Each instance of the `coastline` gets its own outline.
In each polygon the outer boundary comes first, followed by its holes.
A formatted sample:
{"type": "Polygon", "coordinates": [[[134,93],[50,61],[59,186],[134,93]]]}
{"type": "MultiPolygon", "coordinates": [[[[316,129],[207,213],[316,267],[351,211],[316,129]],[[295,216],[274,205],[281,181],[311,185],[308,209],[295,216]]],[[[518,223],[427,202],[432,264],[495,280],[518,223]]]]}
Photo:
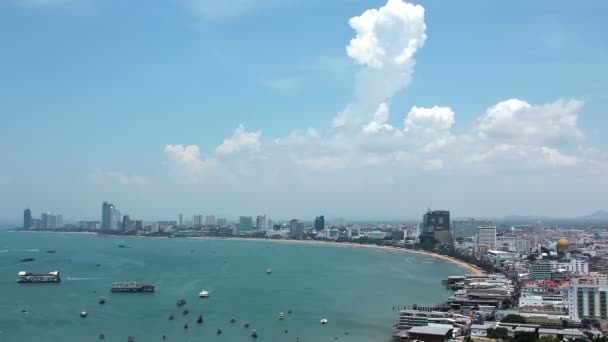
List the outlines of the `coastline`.
{"type": "MultiPolygon", "coordinates": [[[[240,237],[185,237],[185,239],[212,240],[210,239],[221,240],[258,241],[278,243],[305,244],[324,245],[338,247],[370,248],[387,251],[402,252],[424,255],[452,263],[466,270],[472,274],[479,275],[486,273],[479,268],[473,265],[457,259],[447,256],[427,251],[403,248],[399,248],[384,246],[359,244],[347,242],[337,242],[310,240],[293,240],[271,239],[242,238],[240,237]]],[[[163,236],[156,236],[152,237],[146,236],[109,235],[101,234],[94,232],[75,232],[59,231],[55,232],[51,231],[17,231],[15,232],[36,233],[49,233],[72,234],[97,235],[99,237],[141,238],[168,238],[163,236]]]]}

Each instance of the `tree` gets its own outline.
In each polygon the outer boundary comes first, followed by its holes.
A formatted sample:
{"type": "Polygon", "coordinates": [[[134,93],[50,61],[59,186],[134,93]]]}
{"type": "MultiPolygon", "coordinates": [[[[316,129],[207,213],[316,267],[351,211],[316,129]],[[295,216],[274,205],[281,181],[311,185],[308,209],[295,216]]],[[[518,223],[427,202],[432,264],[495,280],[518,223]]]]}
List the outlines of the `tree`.
{"type": "Polygon", "coordinates": [[[538,341],[538,337],[536,333],[535,332],[517,331],[514,335],[513,341],[520,342],[536,342],[538,341]]]}
{"type": "Polygon", "coordinates": [[[544,336],[539,339],[538,342],[560,342],[562,341],[553,336],[544,336]]]}
{"type": "Polygon", "coordinates": [[[500,327],[498,328],[491,328],[487,330],[487,336],[488,338],[499,339],[508,339],[509,337],[508,330],[509,329],[500,327]]]}
{"type": "Polygon", "coordinates": [[[501,321],[501,322],[506,323],[511,323],[524,324],[527,322],[525,317],[515,314],[507,314],[501,321]]]}

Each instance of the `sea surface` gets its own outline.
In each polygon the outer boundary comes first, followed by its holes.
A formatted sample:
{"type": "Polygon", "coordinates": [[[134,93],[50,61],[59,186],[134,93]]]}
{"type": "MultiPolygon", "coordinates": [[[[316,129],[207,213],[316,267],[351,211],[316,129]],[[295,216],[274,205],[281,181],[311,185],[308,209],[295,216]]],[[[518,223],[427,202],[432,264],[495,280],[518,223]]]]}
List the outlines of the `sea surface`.
{"type": "Polygon", "coordinates": [[[393,305],[414,304],[425,305],[442,303],[451,294],[441,286],[441,280],[452,274],[465,274],[465,270],[447,262],[426,256],[397,251],[341,246],[278,243],[259,240],[184,239],[100,237],[94,235],[51,233],[24,233],[0,231],[0,341],[98,341],[101,333],[105,334],[105,341],[126,341],[129,335],[137,341],[162,341],[162,335],[167,335],[167,341],[252,341],[251,330],[256,329],[259,335],[258,341],[319,341],[388,341],[397,318],[393,305]],[[63,281],[58,284],[16,284],[17,273],[22,270],[37,272],[61,271],[63,281]],[[156,285],[156,293],[109,293],[112,281],[153,281],[156,285]],[[211,291],[208,299],[197,298],[202,289],[211,291]],[[184,297],[188,304],[178,308],[175,301],[184,297]],[[106,305],[98,305],[100,296],[108,297],[106,305]],[[199,314],[203,315],[204,323],[199,325],[195,321],[199,314]],[[83,309],[88,311],[88,318],[80,318],[79,314],[83,309]],[[36,258],[34,262],[19,262],[26,257],[36,258]],[[327,318],[330,324],[320,325],[321,318],[327,318]],[[277,320],[281,311],[287,317],[283,320],[277,320]],[[252,323],[250,329],[244,328],[245,321],[252,323]],[[46,249],[55,249],[57,253],[47,254],[46,249]],[[232,317],[238,319],[235,324],[228,323],[232,317]],[[191,312],[185,316],[181,312],[186,308],[191,312]],[[216,335],[216,329],[222,329],[223,335],[216,335]],[[167,320],[171,313],[175,315],[175,320],[167,320]],[[132,248],[117,248],[120,243],[132,248]],[[272,269],[272,274],[266,274],[267,267],[272,269]]]}

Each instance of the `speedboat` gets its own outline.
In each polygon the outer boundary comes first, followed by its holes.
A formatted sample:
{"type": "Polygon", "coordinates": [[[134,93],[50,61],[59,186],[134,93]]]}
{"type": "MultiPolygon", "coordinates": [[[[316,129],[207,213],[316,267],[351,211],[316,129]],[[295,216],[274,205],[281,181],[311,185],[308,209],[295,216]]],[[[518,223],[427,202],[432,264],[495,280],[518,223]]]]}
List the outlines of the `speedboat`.
{"type": "Polygon", "coordinates": [[[56,253],[56,250],[52,249],[47,249],[46,253],[56,253]]]}
{"type": "Polygon", "coordinates": [[[284,312],[281,312],[278,317],[279,320],[283,320],[285,317],[283,313],[284,312]]]}
{"type": "Polygon", "coordinates": [[[199,315],[197,319],[197,323],[203,323],[203,319],[202,315],[199,315]]]}
{"type": "Polygon", "coordinates": [[[209,292],[207,290],[203,290],[199,293],[199,297],[201,298],[205,298],[209,297],[209,292]]]}
{"type": "Polygon", "coordinates": [[[86,310],[82,310],[80,313],[80,316],[83,318],[87,317],[88,314],[86,310]]]}
{"type": "Polygon", "coordinates": [[[175,317],[174,314],[171,314],[168,319],[170,320],[174,320],[175,317]]]}
{"type": "Polygon", "coordinates": [[[328,319],[324,318],[320,320],[320,322],[323,326],[324,325],[328,323],[328,319]]]}
{"type": "Polygon", "coordinates": [[[267,274],[271,274],[272,273],[272,269],[270,268],[267,269],[267,274]]]}
{"type": "Polygon", "coordinates": [[[99,300],[99,304],[105,304],[106,302],[106,298],[104,297],[100,297],[99,300]]]}
{"type": "Polygon", "coordinates": [[[235,323],[236,321],[236,319],[235,318],[231,318],[229,322],[231,323],[235,323]]]}
{"type": "Polygon", "coordinates": [[[176,303],[178,306],[182,306],[186,304],[186,300],[182,298],[183,299],[178,299],[176,303]]]}
{"type": "Polygon", "coordinates": [[[184,326],[184,329],[187,330],[188,329],[188,325],[187,322],[184,326]]]}
{"type": "Polygon", "coordinates": [[[217,329],[216,334],[218,335],[222,334],[222,330],[221,329],[217,329]]]}
{"type": "Polygon", "coordinates": [[[250,324],[249,322],[245,322],[244,327],[247,328],[251,325],[250,324]]]}
{"type": "Polygon", "coordinates": [[[257,338],[258,336],[257,332],[255,331],[257,330],[253,330],[251,334],[252,339],[253,338],[257,338]]]}
{"type": "Polygon", "coordinates": [[[189,314],[189,310],[187,309],[186,308],[183,312],[183,315],[185,315],[189,314]]]}

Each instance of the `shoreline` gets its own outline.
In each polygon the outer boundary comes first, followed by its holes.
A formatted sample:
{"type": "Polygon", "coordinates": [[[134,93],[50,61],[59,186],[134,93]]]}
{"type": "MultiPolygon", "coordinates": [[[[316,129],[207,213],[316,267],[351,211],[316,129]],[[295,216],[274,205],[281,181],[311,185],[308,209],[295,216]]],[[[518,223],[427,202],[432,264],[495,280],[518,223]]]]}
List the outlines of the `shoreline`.
{"type": "MultiPolygon", "coordinates": [[[[449,262],[458,266],[466,270],[472,274],[481,275],[485,273],[484,271],[474,265],[470,264],[458,259],[443,255],[427,251],[376,245],[359,244],[348,242],[338,242],[311,240],[294,240],[272,239],[252,238],[230,237],[186,237],[182,239],[203,240],[227,240],[250,241],[299,244],[324,245],[336,247],[370,248],[379,250],[399,252],[418,254],[427,256],[449,262]]],[[[96,232],[82,232],[54,231],[11,231],[11,232],[34,233],[49,233],[72,234],[95,235],[99,237],[136,238],[169,238],[165,236],[160,236],[112,235],[100,234],[96,232]]]]}

